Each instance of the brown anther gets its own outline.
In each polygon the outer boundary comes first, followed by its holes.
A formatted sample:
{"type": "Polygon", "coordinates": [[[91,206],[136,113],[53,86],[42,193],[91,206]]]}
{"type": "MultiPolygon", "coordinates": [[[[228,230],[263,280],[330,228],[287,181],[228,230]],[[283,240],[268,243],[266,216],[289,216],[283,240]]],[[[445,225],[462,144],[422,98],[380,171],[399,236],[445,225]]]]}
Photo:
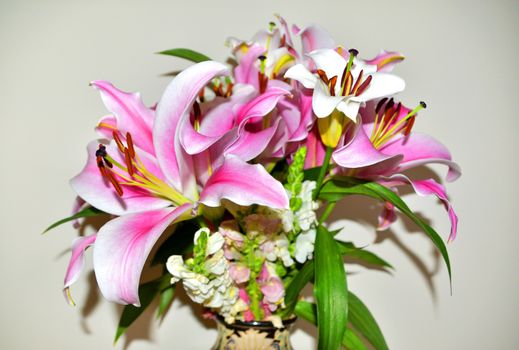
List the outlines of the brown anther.
{"type": "Polygon", "coordinates": [[[355,96],[358,96],[362,94],[368,87],[372,79],[372,77],[370,74],[358,88],[355,94],[355,96]]]}
{"type": "Polygon", "coordinates": [[[199,93],[198,96],[199,99],[202,104],[205,100],[204,93],[205,95],[205,88],[202,88],[199,93]]]}
{"type": "Polygon", "coordinates": [[[98,168],[100,172],[103,177],[107,177],[106,173],[107,171],[104,166],[103,158],[100,156],[96,156],[96,160],[98,168]]]}
{"type": "Polygon", "coordinates": [[[341,77],[341,82],[340,80],[341,87],[344,86],[345,81],[347,74],[348,68],[347,70],[347,65],[346,65],[343,71],[343,73],[341,77]]]}
{"type": "Polygon", "coordinates": [[[415,122],[416,117],[415,116],[411,116],[406,123],[405,128],[404,126],[403,134],[406,136],[408,136],[410,133],[415,122]]]}
{"type": "Polygon", "coordinates": [[[123,193],[122,187],[120,185],[115,177],[112,172],[107,171],[106,173],[108,179],[111,183],[119,196],[122,197],[123,193]]]}
{"type": "Polygon", "coordinates": [[[122,142],[118,132],[117,130],[114,130],[112,134],[115,141],[121,153],[124,153],[124,150],[125,148],[122,142]]]}
{"type": "Polygon", "coordinates": [[[127,148],[129,152],[131,159],[134,159],[135,157],[135,151],[132,138],[130,133],[128,131],[126,134],[126,138],[127,148]]]}
{"type": "Polygon", "coordinates": [[[110,168],[113,168],[113,164],[105,157],[104,159],[103,157],[104,163],[105,165],[110,168]]]}
{"type": "Polygon", "coordinates": [[[331,96],[335,96],[335,86],[337,82],[338,77],[337,76],[333,76],[330,80],[329,82],[329,86],[330,94],[331,96]]]}
{"type": "Polygon", "coordinates": [[[266,90],[268,83],[268,77],[264,74],[260,72],[258,72],[259,91],[260,93],[264,93],[266,90]]]}
{"type": "Polygon", "coordinates": [[[350,71],[348,71],[347,76],[344,87],[342,91],[342,95],[344,96],[348,95],[351,88],[352,83],[353,81],[353,77],[350,71]]]}
{"type": "Polygon", "coordinates": [[[328,85],[329,81],[329,80],[326,74],[323,70],[319,69],[316,70],[318,71],[316,71],[319,76],[324,83],[328,85]]]}
{"type": "Polygon", "coordinates": [[[385,107],[385,113],[394,106],[394,100],[392,97],[388,102],[385,107]]]}
{"type": "Polygon", "coordinates": [[[232,83],[228,83],[227,88],[225,93],[225,97],[227,98],[231,96],[232,95],[232,91],[234,84],[232,83]]]}
{"type": "Polygon", "coordinates": [[[199,104],[195,101],[193,104],[194,115],[196,119],[200,118],[201,114],[201,110],[199,104]]]}
{"type": "Polygon", "coordinates": [[[388,99],[389,98],[385,97],[384,98],[380,100],[377,104],[375,110],[375,112],[377,115],[384,104],[388,99]]]}
{"type": "Polygon", "coordinates": [[[125,154],[125,162],[127,166],[127,170],[129,175],[132,176],[134,175],[134,169],[132,161],[132,157],[131,157],[129,149],[125,149],[124,156],[125,154]]]}
{"type": "Polygon", "coordinates": [[[286,36],[287,35],[283,34],[280,41],[280,47],[284,47],[286,44],[286,36]]]}
{"type": "Polygon", "coordinates": [[[354,94],[355,95],[362,81],[363,75],[363,70],[361,70],[357,78],[355,83],[352,88],[350,92],[350,94],[354,94]]]}

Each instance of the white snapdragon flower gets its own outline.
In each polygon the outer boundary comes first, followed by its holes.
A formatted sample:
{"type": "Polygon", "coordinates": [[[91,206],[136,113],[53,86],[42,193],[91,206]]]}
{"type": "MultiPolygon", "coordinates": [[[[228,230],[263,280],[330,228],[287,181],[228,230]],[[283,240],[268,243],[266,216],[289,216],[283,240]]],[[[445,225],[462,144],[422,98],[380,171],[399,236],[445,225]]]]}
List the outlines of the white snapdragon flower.
{"type": "Polygon", "coordinates": [[[291,256],[288,247],[289,249],[290,242],[285,234],[281,233],[281,234],[269,239],[262,244],[261,249],[265,257],[269,261],[274,262],[279,258],[283,263],[283,265],[287,267],[293,265],[294,261],[291,256]]]}
{"type": "Polygon", "coordinates": [[[210,231],[206,228],[201,228],[195,235],[194,242],[197,243],[200,236],[203,233],[207,235],[207,244],[205,248],[205,260],[203,263],[203,272],[196,272],[191,270],[184,262],[182,256],[176,255],[170,257],[167,262],[166,266],[168,270],[172,275],[171,283],[175,283],[181,280],[188,296],[195,302],[210,308],[217,309],[220,314],[226,318],[232,319],[235,314],[232,314],[233,307],[236,303],[239,291],[232,279],[229,272],[229,264],[224,255],[223,247],[225,240],[223,236],[218,232],[209,235],[210,231]]]}
{"type": "Polygon", "coordinates": [[[298,196],[302,199],[302,205],[300,209],[295,213],[295,217],[300,227],[304,231],[309,230],[312,224],[316,223],[316,214],[315,212],[319,207],[316,201],[313,201],[312,196],[313,191],[316,187],[316,182],[312,181],[303,181],[301,191],[298,196]]]}
{"type": "Polygon", "coordinates": [[[314,245],[316,236],[316,229],[312,228],[306,231],[305,231],[298,235],[296,239],[295,252],[295,258],[299,263],[303,263],[307,260],[309,260],[313,258],[314,245]]]}

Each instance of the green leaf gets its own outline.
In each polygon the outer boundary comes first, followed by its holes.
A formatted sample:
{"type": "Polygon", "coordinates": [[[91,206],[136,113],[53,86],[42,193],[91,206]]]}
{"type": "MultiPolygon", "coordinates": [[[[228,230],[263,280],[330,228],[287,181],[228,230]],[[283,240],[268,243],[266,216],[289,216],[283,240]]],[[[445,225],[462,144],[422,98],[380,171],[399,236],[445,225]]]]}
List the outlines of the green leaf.
{"type": "MultiPolygon", "coordinates": [[[[315,325],[317,324],[317,309],[315,304],[313,303],[303,301],[299,301],[296,305],[295,310],[295,314],[299,317],[306,320],[315,325]]],[[[348,328],[345,333],[342,339],[342,345],[348,349],[355,350],[365,350],[367,349],[360,338],[350,329],[348,328]]]]}
{"type": "Polygon", "coordinates": [[[287,307],[283,310],[283,317],[288,317],[293,313],[300,294],[303,288],[313,279],[314,275],[314,260],[308,260],[301,269],[295,276],[287,287],[285,292],[285,296],[284,300],[287,307]]]}
{"type": "Polygon", "coordinates": [[[141,307],[137,307],[133,305],[126,305],[123,310],[115,336],[114,343],[116,343],[121,336],[125,333],[128,328],[145,310],[151,303],[152,301],[159,292],[160,288],[161,280],[159,279],[143,284],[139,288],[139,296],[141,304],[141,307]]]}
{"type": "Polygon", "coordinates": [[[339,349],[346,329],[348,310],[348,294],[345,271],[343,261],[337,244],[332,234],[324,226],[318,225],[314,252],[315,274],[314,294],[317,304],[318,328],[318,349],[323,350],[334,350],[339,349]]]}
{"type": "Polygon", "coordinates": [[[346,178],[337,178],[327,182],[323,187],[320,193],[320,198],[329,201],[337,201],[347,195],[354,194],[359,194],[364,195],[384,201],[390,202],[403,213],[407,216],[427,234],[440,252],[447,267],[450,282],[452,279],[450,260],[445,244],[439,234],[419,217],[411,211],[407,205],[399,196],[389,189],[375,182],[368,182],[356,179],[346,178]]]}
{"type": "Polygon", "coordinates": [[[77,213],[76,214],[66,218],[60,220],[54,223],[47,228],[43,232],[42,234],[44,234],[50,230],[67,222],[82,218],[96,216],[102,214],[106,214],[98,209],[97,209],[93,207],[87,207],[77,213]]]}
{"type": "Polygon", "coordinates": [[[339,247],[339,251],[340,251],[342,255],[360,260],[368,264],[378,266],[380,267],[393,269],[393,266],[386,261],[375,254],[362,248],[355,247],[351,242],[336,241],[339,247]]]}
{"type": "Polygon", "coordinates": [[[174,298],[175,289],[175,285],[169,285],[168,287],[160,292],[159,300],[159,304],[157,313],[157,317],[159,318],[163,317],[168,309],[172,303],[174,298]]]}
{"type": "Polygon", "coordinates": [[[357,296],[350,292],[348,301],[349,309],[349,320],[353,327],[371,343],[376,350],[387,350],[388,348],[383,335],[377,323],[369,310],[361,300],[357,296]]]}
{"type": "Polygon", "coordinates": [[[189,60],[193,62],[198,63],[211,60],[211,58],[203,54],[193,50],[185,48],[176,48],[174,49],[167,50],[159,52],[158,53],[158,54],[167,55],[181,58],[189,60]]]}

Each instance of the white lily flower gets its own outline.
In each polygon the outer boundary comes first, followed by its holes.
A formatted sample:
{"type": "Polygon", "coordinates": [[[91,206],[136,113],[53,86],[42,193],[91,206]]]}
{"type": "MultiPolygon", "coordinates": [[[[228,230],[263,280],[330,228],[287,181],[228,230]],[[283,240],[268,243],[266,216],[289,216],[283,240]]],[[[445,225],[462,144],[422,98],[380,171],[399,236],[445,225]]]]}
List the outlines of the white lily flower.
{"type": "Polygon", "coordinates": [[[308,54],[318,69],[315,74],[302,64],[298,64],[287,70],[284,77],[299,81],[306,88],[313,89],[312,109],[318,118],[326,118],[336,109],[343,113],[356,123],[358,111],[362,104],[368,101],[387,96],[403,91],[405,87],[404,80],[392,74],[377,71],[377,66],[367,64],[357,59],[353,59],[353,64],[349,70],[347,69],[348,61],[332,49],[319,49],[308,54]]]}

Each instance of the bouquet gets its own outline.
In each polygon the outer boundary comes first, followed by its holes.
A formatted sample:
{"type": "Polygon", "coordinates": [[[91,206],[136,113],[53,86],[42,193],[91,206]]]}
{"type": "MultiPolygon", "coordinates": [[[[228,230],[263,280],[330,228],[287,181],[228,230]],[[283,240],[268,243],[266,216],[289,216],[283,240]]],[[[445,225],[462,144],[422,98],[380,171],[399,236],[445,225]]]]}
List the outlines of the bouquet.
{"type": "Polygon", "coordinates": [[[397,193],[400,187],[407,186],[420,196],[435,196],[444,204],[451,222],[450,241],[456,237],[457,218],[443,185],[432,179],[413,179],[406,170],[432,163],[447,165],[446,181],[454,181],[461,173],[446,147],[428,135],[412,132],[416,120],[426,107],[424,101],[406,105],[394,96],[405,89],[404,80],[391,72],[405,57],[400,53],[383,51],[373,59],[362,58],[357,50],[339,45],[318,25],[289,27],[281,16],[276,21],[249,40],[227,39],[232,64],[223,64],[191,49],[173,49],[160,53],[192,60],[193,64],[174,77],[155,106],[145,106],[137,93],[124,92],[105,80],[90,83],[99,92],[109,114],[101,118],[95,128],[101,139],[89,143],[86,165],[69,183],[78,196],[73,215],[52,225],[49,229],[65,222],[100,215],[107,220],[97,233],[75,239],[64,283],[65,297],[73,304],[70,288],[82,272],[85,249],[93,246],[93,262],[96,279],[103,296],[111,302],[126,304],[116,338],[122,335],[126,329],[155,298],[160,298],[158,314],[163,316],[174,297],[174,286],[181,285],[192,301],[206,307],[208,317],[218,317],[227,324],[263,321],[282,329],[283,321],[297,316],[317,325],[319,349],[364,349],[367,344],[377,349],[388,348],[379,327],[363,302],[348,290],[346,257],[353,257],[379,269],[392,268],[386,261],[368,250],[337,238],[335,233],[325,223],[339,201],[352,195],[368,196],[381,202],[378,230],[384,230],[397,219],[396,210],[407,216],[429,236],[443,258],[450,275],[450,261],[442,237],[410,209],[397,193]],[[141,272],[150,265],[162,265],[162,274],[152,281],[141,281],[141,272]],[[301,290],[313,282],[313,301],[301,297],[301,290]]]}

